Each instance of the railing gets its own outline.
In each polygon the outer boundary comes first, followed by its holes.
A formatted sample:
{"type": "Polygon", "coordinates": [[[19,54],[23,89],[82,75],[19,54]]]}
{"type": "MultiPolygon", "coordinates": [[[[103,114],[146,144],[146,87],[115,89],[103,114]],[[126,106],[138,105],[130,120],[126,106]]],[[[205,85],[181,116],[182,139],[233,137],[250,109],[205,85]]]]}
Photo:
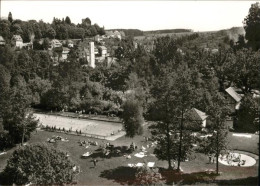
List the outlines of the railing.
{"type": "Polygon", "coordinates": [[[67,134],[81,136],[93,138],[102,139],[107,139],[107,137],[111,137],[112,136],[117,134],[123,130],[121,130],[113,131],[111,134],[103,135],[94,134],[82,132],[71,131],[61,130],[49,128],[45,126],[40,126],[41,129],[47,131],[51,132],[55,132],[67,134]],[[113,135],[112,134],[113,132],[113,135]]]}

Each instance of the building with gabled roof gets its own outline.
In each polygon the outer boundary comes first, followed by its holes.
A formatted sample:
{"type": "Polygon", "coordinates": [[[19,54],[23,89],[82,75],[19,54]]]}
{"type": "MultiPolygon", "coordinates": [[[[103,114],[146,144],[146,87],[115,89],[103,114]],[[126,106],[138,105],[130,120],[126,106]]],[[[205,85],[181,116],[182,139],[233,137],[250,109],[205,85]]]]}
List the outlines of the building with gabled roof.
{"type": "Polygon", "coordinates": [[[0,37],[0,46],[4,46],[6,43],[3,37],[1,35],[0,37]]]}
{"type": "Polygon", "coordinates": [[[104,46],[100,46],[98,47],[100,56],[101,56],[105,57],[107,53],[107,48],[104,46]]]}
{"type": "Polygon", "coordinates": [[[192,122],[190,123],[197,123],[201,128],[205,128],[206,126],[206,120],[208,116],[206,113],[199,110],[195,108],[193,108],[191,109],[185,113],[184,117],[188,120],[192,122]]]}
{"type": "Polygon", "coordinates": [[[19,35],[13,35],[12,39],[11,40],[12,47],[13,46],[17,48],[22,48],[23,46],[23,40],[21,36],[19,35]]]}
{"type": "Polygon", "coordinates": [[[230,87],[224,90],[237,102],[240,102],[242,98],[237,92],[236,92],[234,87],[230,87]]]}
{"type": "Polygon", "coordinates": [[[227,104],[231,106],[231,108],[233,111],[234,112],[239,109],[242,97],[242,94],[237,93],[237,89],[234,87],[230,87],[226,89],[225,88],[225,92],[230,96],[225,96],[226,100],[227,100],[227,104]]]}
{"type": "Polygon", "coordinates": [[[52,41],[51,39],[50,46],[51,44],[51,49],[56,48],[62,47],[62,43],[58,40],[57,39],[53,39],[52,41]]]}
{"type": "Polygon", "coordinates": [[[121,35],[120,32],[116,31],[115,31],[114,33],[114,37],[120,39],[121,41],[122,37],[121,35]]]}
{"type": "Polygon", "coordinates": [[[65,60],[67,60],[69,52],[70,52],[70,49],[66,47],[63,47],[62,55],[62,59],[65,60]]]}

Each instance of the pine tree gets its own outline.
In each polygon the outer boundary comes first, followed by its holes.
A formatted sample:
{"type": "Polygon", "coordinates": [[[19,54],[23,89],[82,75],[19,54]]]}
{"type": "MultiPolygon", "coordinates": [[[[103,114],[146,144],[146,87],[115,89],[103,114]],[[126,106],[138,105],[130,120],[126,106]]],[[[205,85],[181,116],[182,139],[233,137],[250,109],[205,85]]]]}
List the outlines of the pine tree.
{"type": "Polygon", "coordinates": [[[13,13],[9,12],[8,17],[8,21],[12,23],[13,21],[12,14],[13,13]]]}
{"type": "Polygon", "coordinates": [[[126,101],[123,105],[123,112],[121,117],[123,120],[123,125],[126,132],[126,136],[133,138],[137,133],[139,135],[142,134],[143,130],[142,126],[144,122],[143,116],[143,112],[142,108],[138,102],[132,98],[131,98],[127,100],[126,101]]]}
{"type": "Polygon", "coordinates": [[[66,15],[65,22],[67,24],[71,24],[71,21],[69,17],[67,16],[66,15]]]}
{"type": "Polygon", "coordinates": [[[190,136],[191,132],[185,127],[190,121],[185,119],[185,114],[188,110],[192,108],[194,103],[196,99],[196,93],[194,83],[192,83],[192,73],[185,64],[181,64],[176,70],[172,72],[167,68],[164,69],[155,85],[152,90],[152,94],[156,100],[152,106],[152,110],[153,120],[158,122],[150,127],[154,140],[158,140],[158,144],[154,152],[159,159],[168,161],[168,165],[170,170],[172,168],[171,164],[171,160],[175,160],[178,161],[178,165],[177,169],[180,170],[180,162],[187,158],[187,157],[191,151],[192,146],[191,143],[192,140],[190,136]]]}
{"type": "Polygon", "coordinates": [[[225,151],[227,148],[227,138],[228,130],[226,124],[225,126],[225,121],[227,116],[230,112],[230,108],[226,104],[224,97],[219,93],[215,93],[215,94],[211,96],[211,102],[208,108],[207,114],[210,115],[208,119],[212,121],[212,126],[209,132],[212,133],[212,137],[210,137],[206,140],[206,144],[204,145],[204,149],[203,149],[205,154],[214,154],[216,159],[216,173],[219,174],[219,169],[218,158],[221,152],[225,151]]]}

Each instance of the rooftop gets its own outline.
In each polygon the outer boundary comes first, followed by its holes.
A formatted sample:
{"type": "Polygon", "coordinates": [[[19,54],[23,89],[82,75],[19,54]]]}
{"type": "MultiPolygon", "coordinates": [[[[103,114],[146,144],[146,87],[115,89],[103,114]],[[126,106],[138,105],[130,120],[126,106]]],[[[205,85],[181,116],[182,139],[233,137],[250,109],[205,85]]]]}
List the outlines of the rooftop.
{"type": "Polygon", "coordinates": [[[234,87],[230,87],[224,90],[236,101],[237,102],[238,102],[242,99],[241,95],[239,95],[236,91],[234,87]]]}
{"type": "Polygon", "coordinates": [[[1,35],[0,37],[0,41],[5,41],[3,37],[1,35]]]}
{"type": "Polygon", "coordinates": [[[23,41],[20,35],[13,35],[12,39],[15,39],[17,41],[23,41]]]}

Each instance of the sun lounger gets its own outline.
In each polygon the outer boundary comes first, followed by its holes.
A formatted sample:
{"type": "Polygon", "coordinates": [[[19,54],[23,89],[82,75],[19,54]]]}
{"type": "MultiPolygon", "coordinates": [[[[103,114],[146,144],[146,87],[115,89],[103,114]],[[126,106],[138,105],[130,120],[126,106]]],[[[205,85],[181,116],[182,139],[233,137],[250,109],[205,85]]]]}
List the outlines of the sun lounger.
{"type": "Polygon", "coordinates": [[[8,154],[6,152],[1,152],[0,155],[8,154]]]}
{"type": "Polygon", "coordinates": [[[50,139],[49,142],[51,143],[55,143],[55,140],[54,139],[50,139]]]}
{"type": "Polygon", "coordinates": [[[137,162],[136,167],[141,167],[145,164],[143,163],[138,163],[137,162]]]}
{"type": "Polygon", "coordinates": [[[138,157],[139,158],[143,158],[144,156],[148,156],[146,155],[142,152],[139,153],[135,154],[134,156],[138,157]]]}
{"type": "Polygon", "coordinates": [[[81,156],[83,157],[87,157],[91,155],[91,153],[89,152],[86,153],[81,156]]]}
{"type": "Polygon", "coordinates": [[[132,164],[128,164],[129,167],[134,167],[136,165],[132,164]]]}
{"type": "Polygon", "coordinates": [[[147,165],[149,167],[154,167],[155,162],[148,162],[147,165]]]}

